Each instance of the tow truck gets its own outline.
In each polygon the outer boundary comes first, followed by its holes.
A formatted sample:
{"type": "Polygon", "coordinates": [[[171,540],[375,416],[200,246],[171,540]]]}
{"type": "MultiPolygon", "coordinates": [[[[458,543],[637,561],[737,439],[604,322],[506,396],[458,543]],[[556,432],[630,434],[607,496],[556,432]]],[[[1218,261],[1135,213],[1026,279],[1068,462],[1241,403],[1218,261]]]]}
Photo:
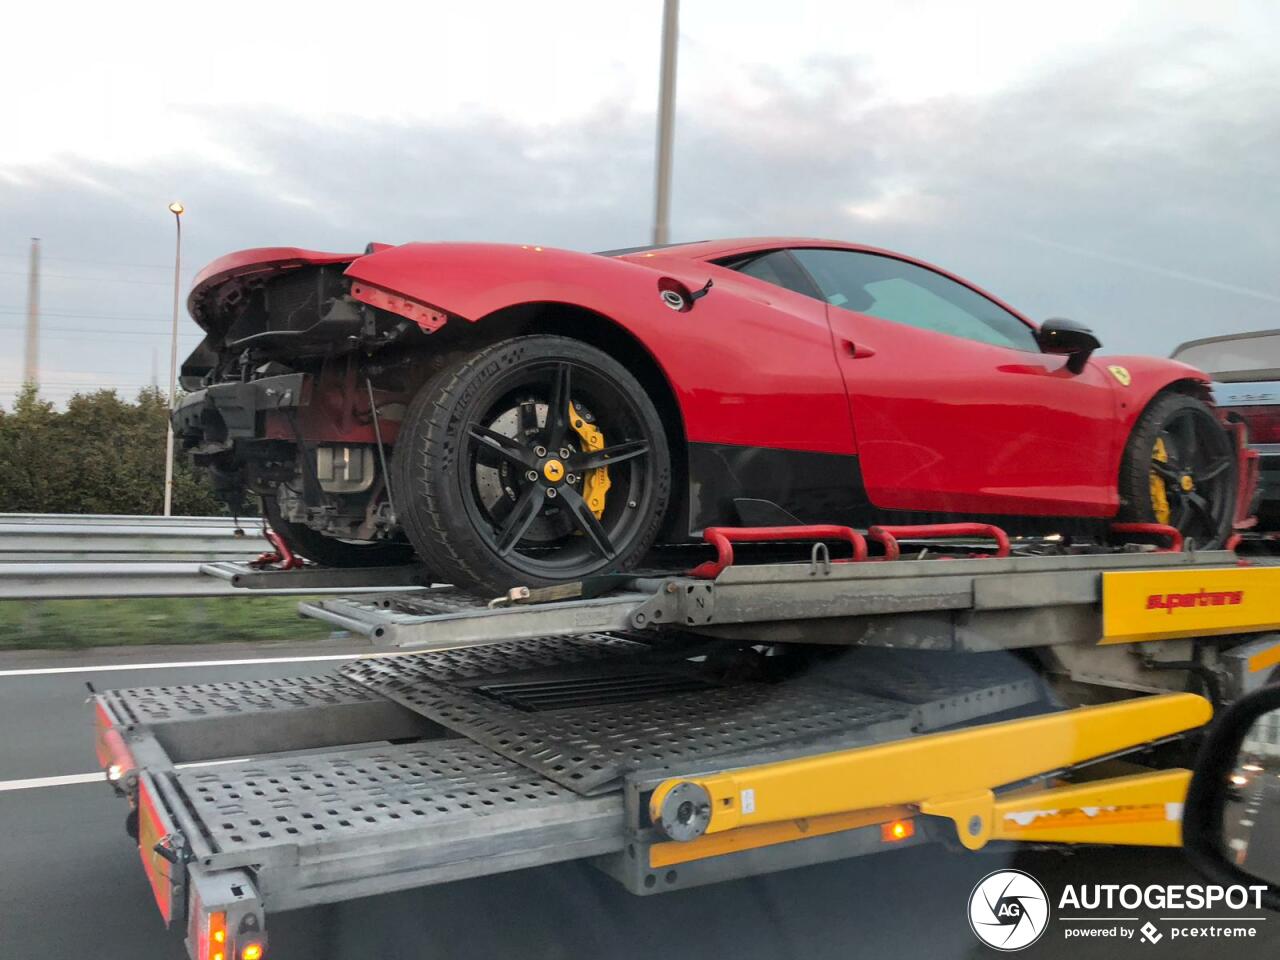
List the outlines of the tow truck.
{"type": "MultiPolygon", "coordinates": [[[[1215,709],[1266,681],[1280,660],[1280,562],[1231,550],[1196,550],[1171,528],[1143,524],[1116,532],[1155,542],[1102,551],[1040,541],[1024,543],[985,523],[918,527],[711,528],[704,534],[717,556],[687,571],[653,570],[476,600],[445,586],[302,603],[300,612],[369,638],[376,650],[332,672],[314,676],[110,690],[91,696],[99,761],[129,809],[127,823],[165,924],[183,927],[192,960],[261,960],[268,950],[270,917],[279,911],[570,860],[585,860],[642,896],[926,843],[972,852],[993,843],[1179,845],[1188,751],[1215,709]],[[744,549],[798,541],[801,554],[743,556],[744,549]]],[[[339,584],[340,571],[211,569],[247,588],[339,584]]]]}

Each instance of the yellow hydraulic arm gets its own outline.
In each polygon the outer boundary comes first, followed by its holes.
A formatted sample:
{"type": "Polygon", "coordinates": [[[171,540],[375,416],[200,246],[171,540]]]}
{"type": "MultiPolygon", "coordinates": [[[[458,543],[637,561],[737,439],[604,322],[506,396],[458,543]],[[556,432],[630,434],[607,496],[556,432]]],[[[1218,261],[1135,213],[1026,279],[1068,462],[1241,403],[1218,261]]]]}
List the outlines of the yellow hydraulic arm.
{"type": "Polygon", "coordinates": [[[992,839],[1175,845],[1180,837],[1181,806],[1189,776],[1186,770],[1171,770],[995,795],[995,788],[1066,769],[1086,761],[1115,754],[1205,725],[1213,713],[1208,700],[1179,692],[1069,710],[820,755],[662,782],[651,795],[650,812],[653,822],[673,841],[688,841],[725,831],[905,805],[922,813],[952,819],[963,845],[976,850],[992,839]]]}

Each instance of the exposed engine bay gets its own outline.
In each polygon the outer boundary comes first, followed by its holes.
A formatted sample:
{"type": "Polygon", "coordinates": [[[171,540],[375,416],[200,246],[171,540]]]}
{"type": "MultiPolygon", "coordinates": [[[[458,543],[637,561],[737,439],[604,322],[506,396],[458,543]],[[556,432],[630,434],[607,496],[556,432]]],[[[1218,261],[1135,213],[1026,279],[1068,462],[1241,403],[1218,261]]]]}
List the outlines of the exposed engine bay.
{"type": "Polygon", "coordinates": [[[254,510],[251,495],[274,501],[273,514],[333,538],[369,541],[398,537],[388,489],[388,468],[399,425],[415,385],[428,376],[430,361],[421,350],[403,349],[408,340],[420,345],[425,335],[416,323],[354,300],[341,263],[242,278],[219,285],[200,299],[193,298],[192,312],[208,335],[183,366],[181,384],[188,392],[174,413],[175,429],[197,465],[208,469],[218,495],[236,510],[254,510]]]}

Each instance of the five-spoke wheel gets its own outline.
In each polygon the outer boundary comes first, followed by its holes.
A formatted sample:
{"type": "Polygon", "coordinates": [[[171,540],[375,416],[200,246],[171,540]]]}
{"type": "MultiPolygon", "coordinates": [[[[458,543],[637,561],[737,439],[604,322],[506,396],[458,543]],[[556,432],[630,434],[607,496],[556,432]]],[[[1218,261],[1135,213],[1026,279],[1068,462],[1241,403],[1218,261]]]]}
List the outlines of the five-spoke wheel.
{"type": "Polygon", "coordinates": [[[1229,535],[1235,508],[1236,484],[1236,461],[1230,437],[1206,403],[1184,394],[1167,394],[1155,400],[1140,419],[1129,440],[1121,477],[1122,519],[1170,524],[1202,548],[1220,546],[1229,535]]]}
{"type": "Polygon", "coordinates": [[[665,510],[671,481],[667,445],[657,410],[635,378],[613,358],[585,344],[562,337],[531,336],[494,344],[444,370],[425,386],[407,413],[396,451],[396,505],[414,547],[456,569],[464,585],[494,594],[515,585],[561,582],[633,565],[653,542],[665,510]]]}

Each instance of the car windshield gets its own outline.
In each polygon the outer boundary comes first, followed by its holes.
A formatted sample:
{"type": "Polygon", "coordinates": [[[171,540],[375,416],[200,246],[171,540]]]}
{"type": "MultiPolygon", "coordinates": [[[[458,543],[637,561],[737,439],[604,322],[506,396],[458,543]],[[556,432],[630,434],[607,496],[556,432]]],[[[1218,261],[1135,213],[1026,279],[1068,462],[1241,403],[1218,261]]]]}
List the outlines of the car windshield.
{"type": "Polygon", "coordinates": [[[1280,329],[1189,342],[1180,346],[1173,353],[1173,358],[1194,366],[1224,382],[1266,381],[1280,379],[1280,329]]]}

